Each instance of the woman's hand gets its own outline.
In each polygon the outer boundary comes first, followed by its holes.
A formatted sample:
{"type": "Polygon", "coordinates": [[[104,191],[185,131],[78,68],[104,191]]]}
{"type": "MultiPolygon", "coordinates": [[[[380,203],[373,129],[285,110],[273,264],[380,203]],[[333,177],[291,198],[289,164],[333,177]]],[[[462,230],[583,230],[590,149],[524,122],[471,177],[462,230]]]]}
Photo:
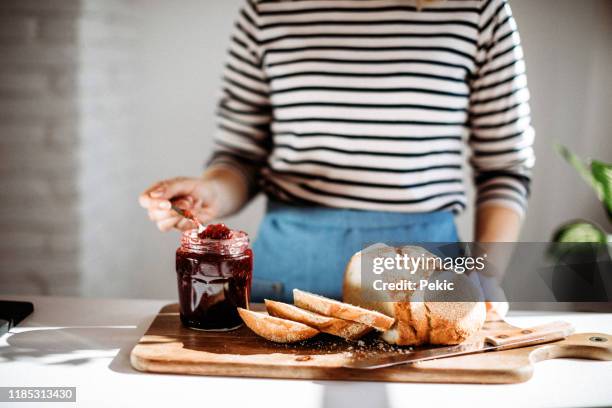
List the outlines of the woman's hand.
{"type": "Polygon", "coordinates": [[[172,205],[189,210],[204,224],[220,216],[219,211],[218,193],[215,181],[198,178],[178,177],[155,183],[139,196],[139,202],[142,207],[147,209],[149,218],[155,223],[160,231],[168,231],[174,228],[185,230],[195,228],[194,222],[181,216],[171,209],[172,205]]]}
{"type": "Polygon", "coordinates": [[[206,224],[213,219],[228,216],[240,210],[249,201],[249,192],[248,183],[240,172],[228,166],[214,166],[207,170],[203,176],[198,178],[178,177],[156,183],[142,193],[139,197],[139,204],[148,211],[149,218],[154,222],[160,231],[168,231],[174,228],[185,230],[195,228],[193,221],[183,218],[170,208],[173,205],[190,211],[198,218],[202,224],[206,224]]]}

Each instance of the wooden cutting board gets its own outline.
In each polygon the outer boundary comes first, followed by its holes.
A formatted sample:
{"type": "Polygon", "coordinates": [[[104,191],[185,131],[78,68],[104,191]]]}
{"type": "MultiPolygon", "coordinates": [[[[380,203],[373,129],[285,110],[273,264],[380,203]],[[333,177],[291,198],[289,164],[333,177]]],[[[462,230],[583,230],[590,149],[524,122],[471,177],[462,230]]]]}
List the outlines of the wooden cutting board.
{"type": "MultiPolygon", "coordinates": [[[[343,368],[341,363],[350,357],[351,348],[359,346],[334,337],[323,335],[302,343],[293,345],[274,344],[256,335],[245,326],[231,332],[204,332],[184,328],[179,321],[178,305],[172,304],[162,308],[148,330],[131,352],[131,364],[135,369],[147,372],[223,376],[323,380],[352,380],[406,382],[461,383],[515,383],[527,381],[532,375],[535,363],[542,360],[567,357],[601,360],[612,360],[612,335],[596,333],[579,333],[557,342],[511,350],[484,353],[434,360],[375,370],[364,370],[343,368]]],[[[483,332],[496,334],[517,329],[502,320],[485,322],[483,332]]],[[[371,339],[364,339],[365,347],[378,343],[371,339]]],[[[253,309],[262,309],[262,305],[254,305],[253,309]]]]}

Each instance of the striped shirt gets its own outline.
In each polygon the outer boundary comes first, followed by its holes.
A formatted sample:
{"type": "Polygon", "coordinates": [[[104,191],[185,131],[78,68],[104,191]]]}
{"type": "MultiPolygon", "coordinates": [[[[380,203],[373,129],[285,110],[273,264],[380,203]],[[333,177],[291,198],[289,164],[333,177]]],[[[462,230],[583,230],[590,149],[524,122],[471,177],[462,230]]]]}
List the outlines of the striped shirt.
{"type": "Polygon", "coordinates": [[[529,190],[529,172],[534,163],[533,138],[522,47],[507,0],[448,0],[429,2],[419,11],[414,0],[248,0],[241,10],[231,39],[218,112],[219,124],[211,166],[229,165],[241,171],[254,193],[263,189],[270,198],[292,203],[356,209],[405,212],[460,211],[466,207],[463,150],[469,146],[477,191],[477,205],[499,204],[523,214],[529,190]]]}

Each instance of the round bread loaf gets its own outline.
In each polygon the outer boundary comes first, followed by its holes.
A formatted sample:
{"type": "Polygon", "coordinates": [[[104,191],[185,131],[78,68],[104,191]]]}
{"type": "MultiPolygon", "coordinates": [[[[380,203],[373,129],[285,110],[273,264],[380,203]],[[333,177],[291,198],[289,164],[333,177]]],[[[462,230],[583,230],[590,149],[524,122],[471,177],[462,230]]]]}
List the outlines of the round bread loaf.
{"type": "MultiPolygon", "coordinates": [[[[455,288],[451,297],[439,298],[430,291],[414,290],[407,290],[399,292],[389,292],[382,294],[369,287],[361,287],[361,265],[363,256],[394,256],[398,254],[413,257],[437,258],[433,254],[420,247],[410,246],[395,248],[382,244],[376,244],[355,254],[348,263],[345,272],[343,290],[343,301],[352,304],[379,311],[396,319],[394,326],[380,335],[388,343],[402,346],[427,344],[444,345],[459,344],[480,330],[486,318],[486,310],[485,303],[481,301],[459,301],[467,299],[477,299],[480,290],[478,285],[465,275],[434,268],[430,269],[422,268],[412,272],[410,280],[435,279],[453,281],[455,288]]],[[[385,271],[385,282],[406,280],[407,271],[385,271]]]]}

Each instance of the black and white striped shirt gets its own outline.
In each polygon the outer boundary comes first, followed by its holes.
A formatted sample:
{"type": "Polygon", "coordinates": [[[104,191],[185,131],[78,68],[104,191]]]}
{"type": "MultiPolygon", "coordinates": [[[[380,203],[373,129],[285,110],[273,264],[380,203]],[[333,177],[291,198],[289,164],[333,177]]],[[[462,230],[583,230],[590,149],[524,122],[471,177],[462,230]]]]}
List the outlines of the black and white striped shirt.
{"type": "Polygon", "coordinates": [[[419,11],[414,0],[299,0],[293,1],[247,0],[236,22],[223,79],[223,93],[218,110],[219,130],[211,165],[230,165],[240,169],[256,191],[260,186],[272,198],[293,203],[357,209],[406,212],[458,211],[466,207],[462,161],[462,148],[469,145],[478,193],[477,205],[494,203],[523,212],[528,194],[529,172],[534,163],[533,140],[523,55],[515,22],[506,0],[445,0],[429,2],[419,11]]]}

